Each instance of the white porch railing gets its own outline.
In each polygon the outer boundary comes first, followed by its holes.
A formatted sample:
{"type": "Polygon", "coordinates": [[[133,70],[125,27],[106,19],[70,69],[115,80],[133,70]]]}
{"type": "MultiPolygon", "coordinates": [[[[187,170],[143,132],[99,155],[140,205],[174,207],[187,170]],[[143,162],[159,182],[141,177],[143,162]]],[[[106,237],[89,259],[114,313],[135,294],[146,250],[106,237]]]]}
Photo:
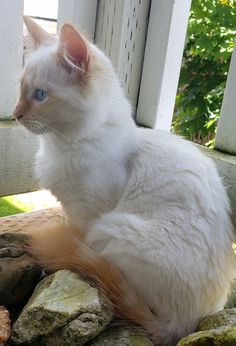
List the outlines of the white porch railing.
{"type": "MultiPolygon", "coordinates": [[[[135,115],[139,124],[150,127],[170,130],[183,51],[191,0],[66,0],[59,0],[58,7],[58,24],[67,21],[74,23],[111,57],[125,91],[132,103],[135,115]]],[[[0,64],[0,118],[5,118],[11,115],[17,95],[17,78],[19,77],[22,64],[22,55],[23,39],[22,32],[23,24],[22,17],[24,0],[0,0],[0,41],[1,45],[0,64]]],[[[37,147],[37,139],[20,128],[6,127],[0,124],[0,196],[30,191],[37,188],[33,179],[32,166],[33,157],[37,147]]],[[[236,94],[236,52],[234,52],[227,83],[215,147],[232,155],[226,155],[217,154],[215,159],[215,150],[207,151],[208,155],[213,156],[221,173],[225,177],[229,190],[229,195],[236,210],[236,156],[231,156],[236,154],[236,94]]]]}
{"type": "Polygon", "coordinates": [[[232,57],[228,75],[221,111],[220,117],[217,130],[217,134],[215,143],[215,147],[221,151],[226,152],[230,154],[236,155],[236,49],[235,47],[232,57]]]}
{"type": "Polygon", "coordinates": [[[19,74],[22,68],[23,40],[23,22],[22,18],[23,8],[23,0],[19,0],[7,1],[0,1],[0,41],[1,45],[0,62],[0,117],[6,117],[10,115],[16,101],[19,74]]]}

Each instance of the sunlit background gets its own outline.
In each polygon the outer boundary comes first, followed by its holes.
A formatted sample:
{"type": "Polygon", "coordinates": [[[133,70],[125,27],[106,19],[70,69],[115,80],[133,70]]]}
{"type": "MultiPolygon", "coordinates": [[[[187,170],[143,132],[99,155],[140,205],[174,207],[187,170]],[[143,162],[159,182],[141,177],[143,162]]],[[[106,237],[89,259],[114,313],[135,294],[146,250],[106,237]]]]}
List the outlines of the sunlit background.
{"type": "Polygon", "coordinates": [[[42,0],[38,1],[34,0],[24,0],[24,14],[29,16],[45,18],[50,19],[55,19],[55,21],[57,17],[58,5],[58,0],[42,0]]]}

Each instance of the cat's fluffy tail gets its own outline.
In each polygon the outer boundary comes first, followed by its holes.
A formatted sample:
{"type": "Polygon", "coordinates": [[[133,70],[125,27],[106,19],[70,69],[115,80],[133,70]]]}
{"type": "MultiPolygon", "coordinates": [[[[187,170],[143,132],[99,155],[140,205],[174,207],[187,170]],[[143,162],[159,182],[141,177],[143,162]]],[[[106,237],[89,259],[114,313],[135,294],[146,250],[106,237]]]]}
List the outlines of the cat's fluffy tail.
{"type": "Polygon", "coordinates": [[[133,321],[147,331],[156,345],[162,344],[163,330],[157,316],[153,314],[148,306],[143,299],[137,292],[129,281],[119,269],[110,263],[104,258],[95,253],[82,242],[80,237],[74,236],[75,232],[71,233],[66,226],[61,226],[50,229],[46,229],[37,231],[30,235],[29,242],[29,251],[38,261],[41,266],[51,271],[66,269],[79,273],[83,276],[94,282],[96,286],[103,290],[110,299],[113,305],[115,312],[121,317],[133,321]]]}

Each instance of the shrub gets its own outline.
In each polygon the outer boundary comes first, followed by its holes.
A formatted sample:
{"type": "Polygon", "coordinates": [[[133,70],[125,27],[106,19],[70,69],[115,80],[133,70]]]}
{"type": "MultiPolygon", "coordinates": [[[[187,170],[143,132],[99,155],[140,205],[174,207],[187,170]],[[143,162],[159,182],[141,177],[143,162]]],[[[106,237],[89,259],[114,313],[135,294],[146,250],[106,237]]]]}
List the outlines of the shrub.
{"type": "Polygon", "coordinates": [[[199,143],[207,145],[213,141],[219,115],[231,56],[234,44],[234,37],[236,33],[236,0],[193,0],[190,15],[186,43],[177,96],[173,125],[173,131],[187,138],[199,143]]]}

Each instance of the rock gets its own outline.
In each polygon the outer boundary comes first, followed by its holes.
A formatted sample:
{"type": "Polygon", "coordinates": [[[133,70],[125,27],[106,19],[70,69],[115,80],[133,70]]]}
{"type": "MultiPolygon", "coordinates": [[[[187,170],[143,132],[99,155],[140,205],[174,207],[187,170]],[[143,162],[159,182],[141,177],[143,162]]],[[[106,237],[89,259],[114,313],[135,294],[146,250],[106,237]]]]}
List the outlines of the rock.
{"type": "Polygon", "coordinates": [[[231,346],[236,345],[236,309],[226,309],[206,318],[200,323],[199,328],[199,332],[194,333],[179,341],[178,346],[203,346],[214,345],[231,346]]]}
{"type": "Polygon", "coordinates": [[[220,328],[203,331],[197,332],[190,335],[183,339],[178,342],[177,346],[214,346],[212,345],[221,346],[232,346],[236,345],[236,326],[232,325],[233,326],[224,327],[220,327],[220,328]]]}
{"type": "Polygon", "coordinates": [[[84,345],[87,341],[92,339],[106,327],[110,322],[112,318],[112,309],[110,301],[99,291],[80,279],[79,275],[66,270],[61,270],[43,279],[36,287],[34,293],[17,320],[13,326],[11,340],[16,344],[48,345],[52,346],[77,345],[84,345]]]}
{"type": "Polygon", "coordinates": [[[26,234],[18,233],[9,233],[0,233],[0,304],[8,306],[17,304],[28,299],[40,277],[41,271],[37,268],[35,260],[29,255],[26,252],[23,248],[27,240],[26,234]]]}
{"type": "Polygon", "coordinates": [[[199,331],[203,331],[231,325],[236,324],[236,308],[232,308],[234,309],[227,309],[223,310],[204,319],[200,324],[198,328],[199,331]]]}
{"type": "Polygon", "coordinates": [[[119,327],[111,327],[106,331],[102,333],[91,342],[88,344],[91,346],[146,346],[152,346],[154,345],[148,337],[144,335],[137,329],[133,327],[130,328],[126,327],[123,328],[119,327]]]}
{"type": "Polygon", "coordinates": [[[8,339],[10,335],[10,319],[8,310],[7,310],[2,306],[0,306],[0,346],[4,344],[8,339]]]}

